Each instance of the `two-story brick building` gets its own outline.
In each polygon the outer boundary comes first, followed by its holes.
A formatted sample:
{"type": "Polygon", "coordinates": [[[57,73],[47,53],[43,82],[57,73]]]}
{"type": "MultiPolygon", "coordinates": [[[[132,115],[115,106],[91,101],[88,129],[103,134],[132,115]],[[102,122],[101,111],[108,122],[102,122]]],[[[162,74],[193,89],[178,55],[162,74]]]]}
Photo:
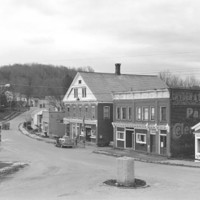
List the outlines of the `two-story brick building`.
{"type": "Polygon", "coordinates": [[[170,89],[165,88],[159,89],[138,91],[116,92],[113,94],[114,104],[113,111],[114,109],[114,120],[113,124],[114,130],[114,146],[120,148],[127,148],[144,152],[169,156],[192,155],[194,148],[194,138],[190,128],[196,124],[200,118],[200,90],[178,89],[170,89]]]}
{"type": "Polygon", "coordinates": [[[112,92],[135,90],[139,90],[159,88],[165,88],[166,86],[157,76],[143,75],[129,75],[120,73],[120,64],[116,64],[116,68],[115,73],[94,73],[80,72],[76,75],[63,100],[66,110],[65,114],[64,123],[66,126],[66,134],[73,138],[78,135],[81,135],[81,131],[84,125],[86,136],[86,140],[97,144],[106,143],[113,141],[113,128],[112,124],[113,120],[113,103],[112,92]]]}

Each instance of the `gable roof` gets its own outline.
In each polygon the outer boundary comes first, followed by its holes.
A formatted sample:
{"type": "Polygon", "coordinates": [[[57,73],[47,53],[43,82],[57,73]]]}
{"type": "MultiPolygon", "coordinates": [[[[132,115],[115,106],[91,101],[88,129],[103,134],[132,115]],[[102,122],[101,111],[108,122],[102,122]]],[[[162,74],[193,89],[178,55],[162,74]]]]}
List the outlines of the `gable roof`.
{"type": "Polygon", "coordinates": [[[82,72],[77,73],[80,75],[91,90],[95,97],[96,97],[97,101],[108,101],[108,102],[112,101],[112,92],[117,92],[138,91],[158,89],[168,88],[168,87],[162,80],[157,77],[159,76],[151,75],[131,75],[123,74],[119,75],[108,73],[98,73],[82,72]]]}

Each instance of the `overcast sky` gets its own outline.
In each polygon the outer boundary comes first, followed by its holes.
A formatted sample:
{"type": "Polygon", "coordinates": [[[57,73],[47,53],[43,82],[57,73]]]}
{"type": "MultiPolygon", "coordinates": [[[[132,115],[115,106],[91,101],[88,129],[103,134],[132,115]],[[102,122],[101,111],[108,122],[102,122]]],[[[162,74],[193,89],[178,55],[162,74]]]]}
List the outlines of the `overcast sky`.
{"type": "Polygon", "coordinates": [[[200,0],[189,0],[0,0],[0,66],[4,65],[18,63],[38,63],[69,66],[72,67],[90,66],[97,72],[114,72],[114,64],[118,62],[122,63],[121,69],[122,73],[141,73],[154,74],[160,71],[166,70],[183,75],[198,75],[200,78],[200,0]]]}

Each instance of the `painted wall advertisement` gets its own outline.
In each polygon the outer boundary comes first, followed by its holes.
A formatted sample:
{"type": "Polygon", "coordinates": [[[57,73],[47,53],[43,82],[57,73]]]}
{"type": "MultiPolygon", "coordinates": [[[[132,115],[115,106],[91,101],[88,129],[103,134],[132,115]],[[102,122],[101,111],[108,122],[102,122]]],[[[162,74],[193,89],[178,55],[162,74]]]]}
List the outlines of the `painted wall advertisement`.
{"type": "Polygon", "coordinates": [[[171,94],[171,119],[172,145],[172,154],[174,152],[185,155],[188,154],[194,154],[194,136],[192,132],[191,127],[200,122],[200,90],[174,90],[171,94]]]}

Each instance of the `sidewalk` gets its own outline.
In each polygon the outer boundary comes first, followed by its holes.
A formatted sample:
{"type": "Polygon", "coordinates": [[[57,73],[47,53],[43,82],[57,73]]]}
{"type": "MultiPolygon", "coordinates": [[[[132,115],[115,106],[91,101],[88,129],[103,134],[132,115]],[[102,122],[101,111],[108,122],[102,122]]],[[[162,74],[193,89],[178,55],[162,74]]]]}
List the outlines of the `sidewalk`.
{"type": "MultiPolygon", "coordinates": [[[[177,166],[191,167],[196,168],[200,168],[200,162],[199,162],[184,160],[173,159],[162,156],[156,155],[147,154],[136,152],[132,150],[125,150],[115,149],[111,147],[103,147],[91,146],[91,145],[86,143],[86,147],[90,147],[92,149],[93,153],[106,155],[109,156],[120,157],[125,156],[134,158],[137,161],[150,163],[161,164],[177,166]]],[[[19,126],[19,130],[24,134],[37,140],[47,142],[45,143],[50,143],[54,144],[55,142],[55,140],[50,138],[48,138],[33,134],[31,134],[26,130],[23,127],[21,123],[19,126]]]]}
{"type": "Polygon", "coordinates": [[[125,156],[134,158],[137,161],[150,163],[161,164],[177,166],[191,167],[196,168],[200,168],[200,162],[191,161],[187,160],[181,160],[170,158],[165,157],[163,156],[147,154],[136,152],[132,150],[125,150],[115,149],[111,147],[108,147],[104,149],[103,148],[96,150],[93,151],[93,153],[99,154],[103,154],[109,156],[120,157],[125,156]]]}

